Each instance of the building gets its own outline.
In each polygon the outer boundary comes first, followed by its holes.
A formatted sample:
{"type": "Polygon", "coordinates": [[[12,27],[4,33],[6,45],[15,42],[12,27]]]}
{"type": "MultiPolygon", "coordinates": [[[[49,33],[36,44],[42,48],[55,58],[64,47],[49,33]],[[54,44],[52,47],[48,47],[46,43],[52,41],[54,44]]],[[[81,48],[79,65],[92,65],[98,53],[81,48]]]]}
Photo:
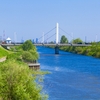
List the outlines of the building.
{"type": "Polygon", "coordinates": [[[6,43],[9,44],[11,43],[11,39],[9,37],[6,39],[6,43]]]}
{"type": "Polygon", "coordinates": [[[36,43],[38,43],[38,38],[36,38],[36,43]]]}

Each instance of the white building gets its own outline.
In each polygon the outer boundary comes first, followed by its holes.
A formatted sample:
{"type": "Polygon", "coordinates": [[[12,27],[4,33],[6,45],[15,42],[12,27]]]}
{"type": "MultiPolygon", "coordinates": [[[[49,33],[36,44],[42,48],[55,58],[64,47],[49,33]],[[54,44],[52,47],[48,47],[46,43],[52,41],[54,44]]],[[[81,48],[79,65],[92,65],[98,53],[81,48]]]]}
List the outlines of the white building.
{"type": "Polygon", "coordinates": [[[8,37],[6,40],[7,45],[8,44],[11,43],[11,39],[8,37]]]}

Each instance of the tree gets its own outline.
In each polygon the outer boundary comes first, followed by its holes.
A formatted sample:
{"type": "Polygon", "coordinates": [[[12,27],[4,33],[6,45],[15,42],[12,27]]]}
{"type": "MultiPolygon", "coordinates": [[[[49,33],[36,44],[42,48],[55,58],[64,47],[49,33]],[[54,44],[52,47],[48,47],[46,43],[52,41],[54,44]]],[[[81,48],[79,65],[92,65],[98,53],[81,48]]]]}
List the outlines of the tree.
{"type": "Polygon", "coordinates": [[[36,50],[36,48],[32,42],[31,40],[27,40],[22,46],[22,48],[24,51],[22,53],[22,59],[27,62],[33,62],[37,60],[39,56],[36,50]]]}
{"type": "Polygon", "coordinates": [[[28,69],[30,68],[25,64],[20,62],[16,62],[15,60],[10,61],[12,60],[7,60],[6,62],[0,63],[0,100],[46,100],[46,95],[41,94],[41,89],[42,89],[40,85],[36,83],[36,74],[35,74],[36,72],[28,69]]]}
{"type": "Polygon", "coordinates": [[[61,38],[60,43],[68,43],[68,39],[63,35],[61,38]]]}
{"type": "Polygon", "coordinates": [[[36,48],[33,44],[31,40],[29,40],[25,41],[26,42],[22,45],[22,49],[25,51],[28,51],[34,49],[32,50],[36,50],[36,48]]]}
{"type": "Polygon", "coordinates": [[[72,43],[75,44],[82,44],[84,42],[79,38],[72,40],[72,43]]]}

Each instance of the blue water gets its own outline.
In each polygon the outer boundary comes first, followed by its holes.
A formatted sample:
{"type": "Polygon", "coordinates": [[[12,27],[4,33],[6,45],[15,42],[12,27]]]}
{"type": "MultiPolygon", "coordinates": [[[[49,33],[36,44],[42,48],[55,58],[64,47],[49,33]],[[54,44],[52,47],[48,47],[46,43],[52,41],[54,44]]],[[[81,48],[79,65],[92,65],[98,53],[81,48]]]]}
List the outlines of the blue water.
{"type": "Polygon", "coordinates": [[[51,72],[51,74],[45,75],[44,78],[44,84],[43,88],[44,92],[48,94],[49,96],[49,100],[100,100],[100,59],[95,58],[91,57],[84,56],[61,51],[59,55],[55,55],[54,53],[54,49],[42,47],[37,47],[37,49],[40,55],[39,61],[38,61],[41,65],[41,70],[46,70],[51,72]]]}

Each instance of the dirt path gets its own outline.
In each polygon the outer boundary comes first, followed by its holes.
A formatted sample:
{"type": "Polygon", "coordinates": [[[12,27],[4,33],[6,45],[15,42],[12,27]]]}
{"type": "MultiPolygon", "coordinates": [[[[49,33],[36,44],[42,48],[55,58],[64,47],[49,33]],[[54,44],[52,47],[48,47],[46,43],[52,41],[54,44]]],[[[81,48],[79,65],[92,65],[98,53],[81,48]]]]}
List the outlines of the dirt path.
{"type": "Polygon", "coordinates": [[[6,57],[2,57],[4,58],[0,58],[0,62],[2,62],[6,60],[6,57]]]}

